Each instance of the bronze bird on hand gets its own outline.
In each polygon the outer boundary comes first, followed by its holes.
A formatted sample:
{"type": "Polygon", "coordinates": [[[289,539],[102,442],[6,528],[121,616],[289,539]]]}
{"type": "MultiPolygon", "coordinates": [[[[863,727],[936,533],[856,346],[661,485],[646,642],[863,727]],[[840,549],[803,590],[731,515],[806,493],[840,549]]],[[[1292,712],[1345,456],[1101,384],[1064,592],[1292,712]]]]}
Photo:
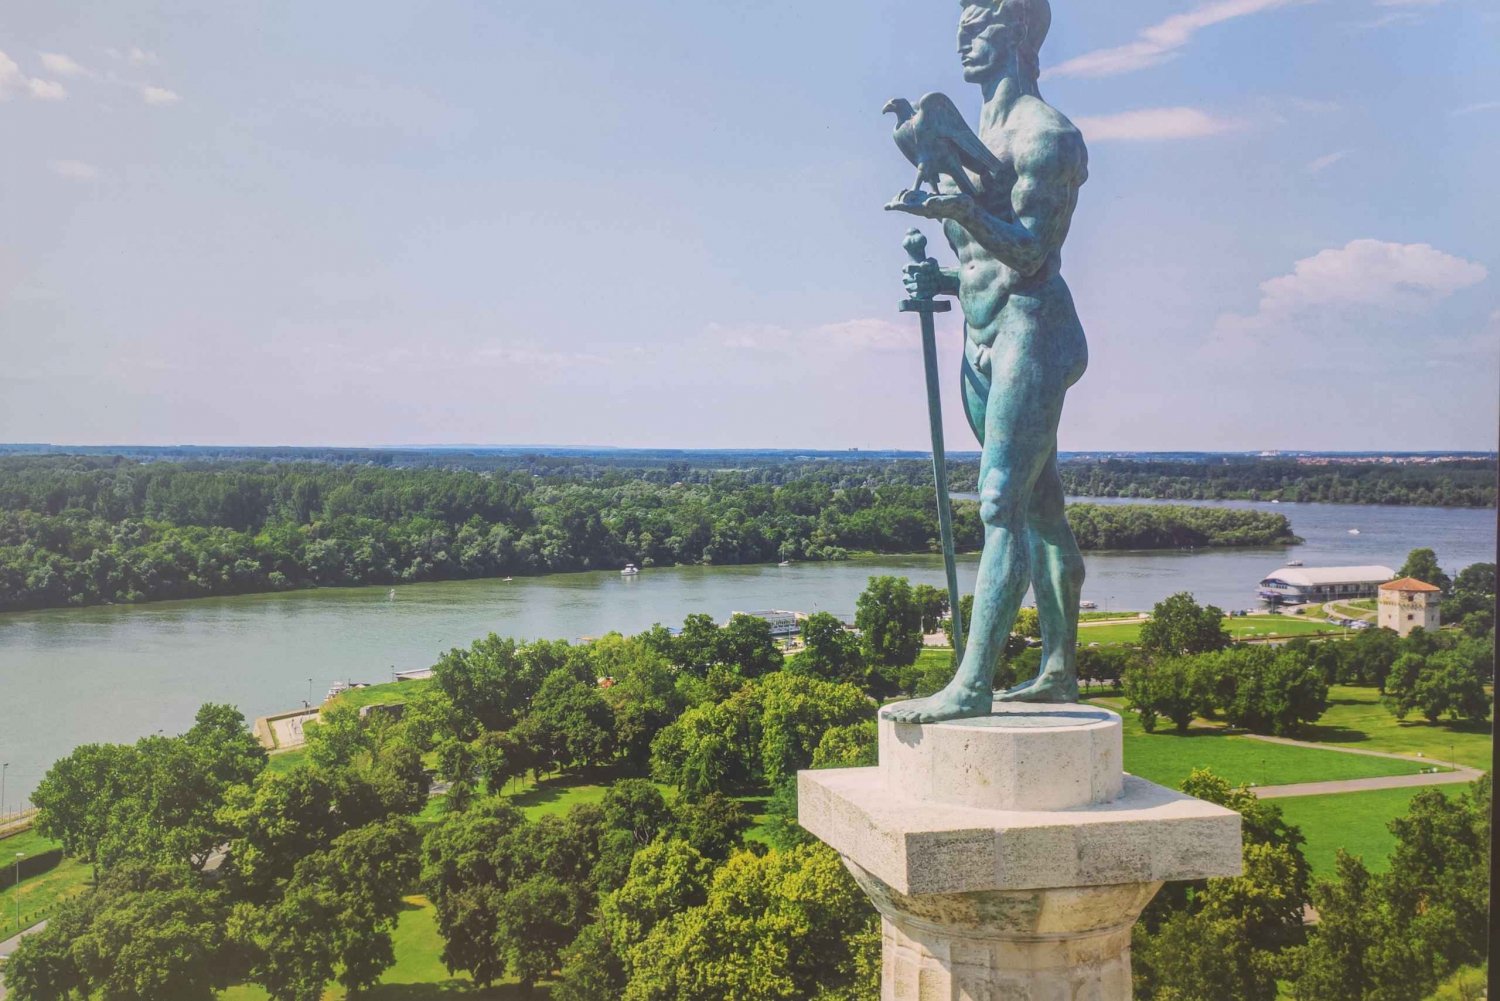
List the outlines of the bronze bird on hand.
{"type": "Polygon", "coordinates": [[[893,134],[897,146],[918,169],[912,191],[921,192],[924,184],[931,186],[934,193],[938,193],[940,176],[949,176],[964,194],[974,197],[977,193],[965,169],[990,178],[1004,171],[1003,165],[973,131],[954,102],[943,93],[931,93],[919,99],[915,108],[910,101],[902,98],[893,99],[884,106],[883,114],[895,113],[897,121],[893,134]]]}

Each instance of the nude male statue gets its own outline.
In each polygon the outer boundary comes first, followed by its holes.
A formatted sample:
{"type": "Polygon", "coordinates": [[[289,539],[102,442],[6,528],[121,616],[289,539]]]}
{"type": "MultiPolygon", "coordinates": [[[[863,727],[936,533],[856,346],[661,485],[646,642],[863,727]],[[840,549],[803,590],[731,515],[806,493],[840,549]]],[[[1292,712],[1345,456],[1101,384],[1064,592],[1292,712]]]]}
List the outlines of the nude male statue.
{"type": "Polygon", "coordinates": [[[1051,22],[1048,0],[965,0],[959,25],[958,44],[966,81],[981,85],[984,101],[978,135],[1005,167],[999,177],[968,176],[977,192],[972,197],[946,177],[937,195],[906,191],[890,208],[941,221],[960,266],[940,270],[933,261],[907,267],[905,285],[912,296],[957,295],[965,316],[967,333],[961,379],[964,408],[983,449],[979,485],[985,537],[968,646],[953,681],[932,697],[885,710],[892,719],[915,724],[991,713],[993,674],[1029,583],[1034,587],[1044,644],[1039,676],[997,696],[1010,701],[1057,703],[1077,702],[1076,650],[1078,607],[1084,575],[1083,561],[1065,515],[1065,500],[1057,466],[1057,431],[1066,391],[1084,374],[1088,346],[1068,288],[1060,274],[1061,250],[1087,169],[1087,151],[1079,131],[1038,94],[1039,51],[1051,22]]]}

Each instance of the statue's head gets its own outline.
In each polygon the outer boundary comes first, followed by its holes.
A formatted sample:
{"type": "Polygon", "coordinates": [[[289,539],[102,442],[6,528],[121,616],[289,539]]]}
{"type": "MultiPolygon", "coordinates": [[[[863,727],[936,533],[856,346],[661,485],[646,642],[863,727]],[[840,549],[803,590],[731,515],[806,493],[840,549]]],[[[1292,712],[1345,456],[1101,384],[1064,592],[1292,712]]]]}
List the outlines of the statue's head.
{"type": "Polygon", "coordinates": [[[980,83],[1005,73],[1014,59],[1027,79],[1033,83],[1040,74],[1039,52],[1050,26],[1051,16],[1049,0],[961,0],[963,8],[959,27],[958,46],[965,78],[969,82],[980,83]]]}

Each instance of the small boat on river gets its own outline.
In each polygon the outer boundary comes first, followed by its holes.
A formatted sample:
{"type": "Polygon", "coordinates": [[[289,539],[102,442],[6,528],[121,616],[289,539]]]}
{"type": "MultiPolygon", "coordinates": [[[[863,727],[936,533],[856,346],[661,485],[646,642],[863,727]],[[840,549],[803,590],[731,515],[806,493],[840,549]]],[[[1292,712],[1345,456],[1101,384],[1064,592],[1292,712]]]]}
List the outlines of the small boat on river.
{"type": "Polygon", "coordinates": [[[628,563],[620,572],[622,576],[635,576],[640,574],[640,570],[634,563],[628,563]]]}

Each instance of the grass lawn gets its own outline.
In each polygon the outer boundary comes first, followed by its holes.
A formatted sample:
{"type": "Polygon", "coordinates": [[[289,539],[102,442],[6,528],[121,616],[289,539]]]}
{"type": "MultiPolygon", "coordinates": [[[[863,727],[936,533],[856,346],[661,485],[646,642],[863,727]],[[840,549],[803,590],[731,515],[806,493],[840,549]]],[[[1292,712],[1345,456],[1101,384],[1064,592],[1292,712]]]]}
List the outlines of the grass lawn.
{"type": "MultiPolygon", "coordinates": [[[[508,783],[502,794],[518,807],[529,820],[564,814],[578,804],[599,804],[610,786],[625,776],[602,770],[583,774],[566,773],[558,776],[546,777],[535,783],[530,780],[508,783]]],[[[676,791],[669,786],[652,783],[670,803],[676,796],[676,791]]]]}
{"type": "Polygon", "coordinates": [[[8,885],[0,894],[0,941],[45,918],[58,903],[82,891],[89,885],[92,875],[90,867],[78,861],[61,857],[58,844],[29,831],[0,840],[0,863],[7,871],[7,878],[14,872],[17,852],[24,853],[20,870],[22,878],[19,887],[8,885]],[[21,920],[17,924],[17,902],[19,896],[21,920]]]}
{"type": "MultiPolygon", "coordinates": [[[[1304,852],[1316,875],[1322,878],[1333,878],[1336,852],[1340,847],[1350,854],[1362,857],[1367,867],[1373,871],[1384,871],[1396,842],[1387,825],[1391,820],[1406,813],[1410,802],[1423,789],[1411,788],[1275,799],[1287,820],[1301,828],[1307,839],[1304,852]]],[[[1464,786],[1442,787],[1445,794],[1457,794],[1464,786]]]]}
{"type": "Polygon", "coordinates": [[[1492,725],[1448,721],[1432,724],[1418,716],[1402,722],[1381,705],[1378,692],[1373,688],[1334,685],[1330,689],[1330,708],[1318,723],[1308,729],[1305,739],[1361,749],[1397,753],[1449,760],[1480,769],[1488,769],[1491,763],[1492,725]]]}
{"type": "MultiPolygon", "coordinates": [[[[544,985],[526,993],[515,983],[496,985],[486,989],[477,988],[465,975],[451,976],[440,960],[442,941],[437,929],[433,908],[424,896],[406,897],[406,908],[399,918],[393,937],[395,963],[384,975],[380,984],[359,996],[367,1001],[436,1001],[457,997],[488,1001],[530,1001],[547,998],[551,992],[544,985]]],[[[246,985],[232,988],[220,994],[221,1001],[266,1001],[267,994],[258,987],[246,985]]],[[[324,1001],[342,1001],[346,995],[342,989],[335,986],[324,993],[324,1001]]]]}
{"type": "Polygon", "coordinates": [[[339,695],[335,700],[336,704],[352,706],[358,708],[376,704],[397,704],[404,703],[431,686],[434,682],[431,678],[383,683],[363,688],[351,689],[339,695]]]}
{"type": "Polygon", "coordinates": [[[1207,767],[1233,784],[1275,785],[1419,773],[1420,764],[1264,742],[1240,735],[1228,734],[1216,726],[1200,724],[1179,735],[1169,724],[1152,735],[1145,732],[1135,714],[1125,710],[1121,698],[1107,698],[1090,700],[1119,712],[1124,720],[1124,761],[1127,772],[1176,789],[1194,768],[1207,767]]]}
{"type": "MultiPolygon", "coordinates": [[[[1250,639],[1269,636],[1292,637],[1343,633],[1343,628],[1320,620],[1288,615],[1276,616],[1225,617],[1224,622],[1231,636],[1237,639],[1250,639]]],[[[1102,645],[1134,644],[1139,642],[1142,621],[1093,625],[1080,626],[1079,641],[1081,645],[1097,644],[1102,645]]]]}

